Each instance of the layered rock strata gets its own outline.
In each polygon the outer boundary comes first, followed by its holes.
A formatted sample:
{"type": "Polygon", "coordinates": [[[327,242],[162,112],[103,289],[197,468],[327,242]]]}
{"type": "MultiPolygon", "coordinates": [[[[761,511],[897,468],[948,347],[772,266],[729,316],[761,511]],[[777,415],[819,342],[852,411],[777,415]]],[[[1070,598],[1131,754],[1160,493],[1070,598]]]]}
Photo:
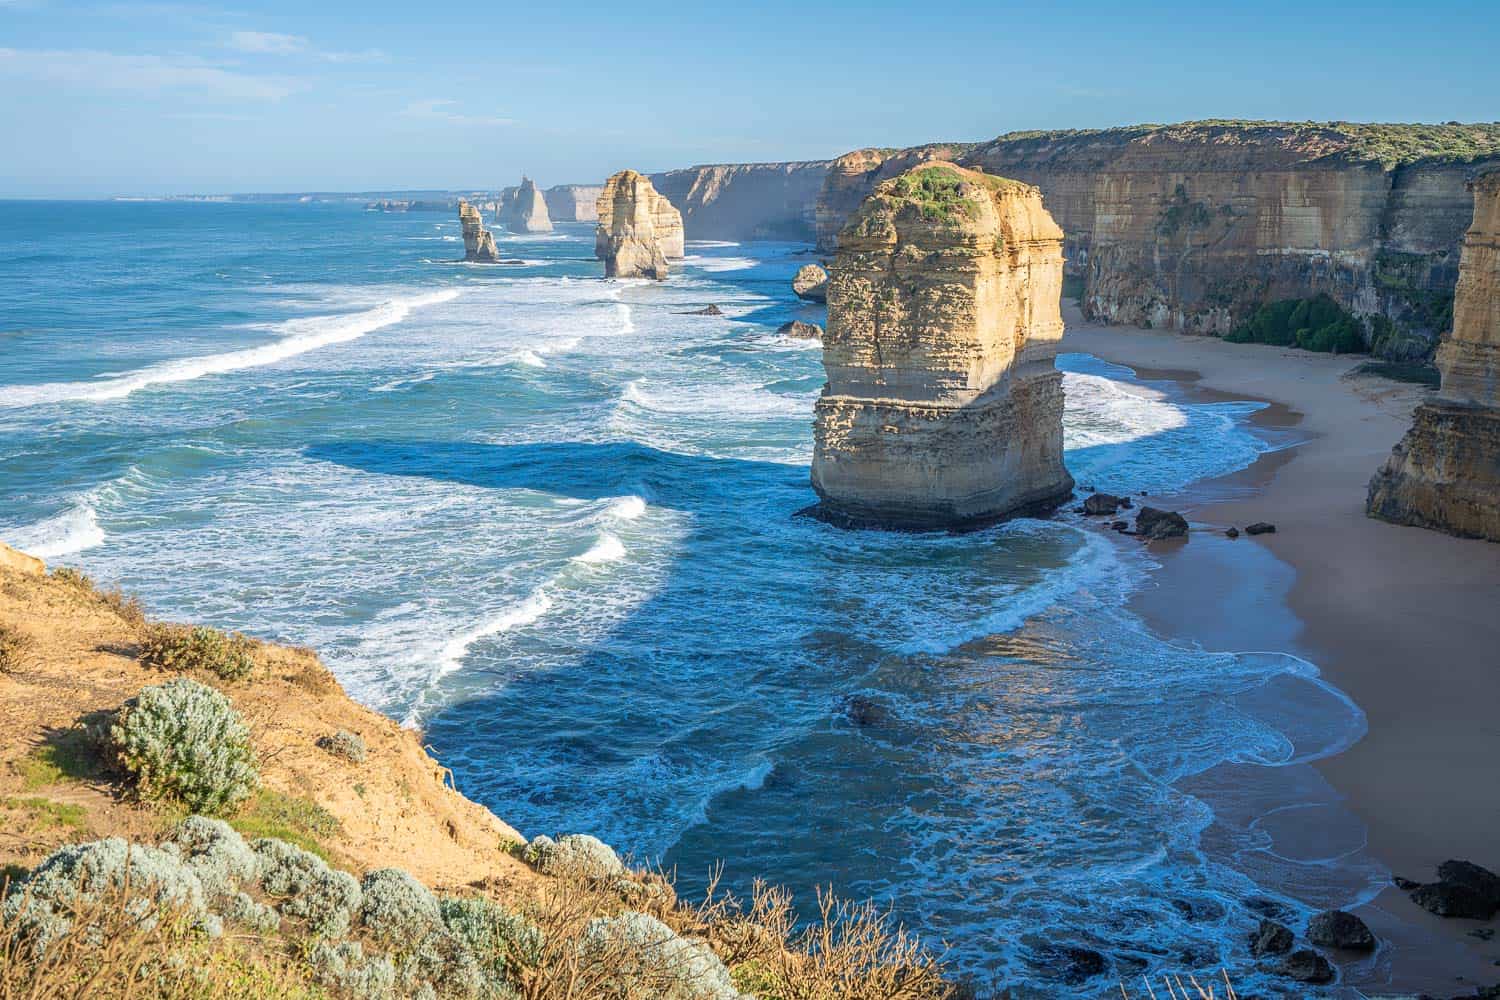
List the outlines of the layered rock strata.
{"type": "MultiPolygon", "coordinates": [[[[1083,280],[1083,312],[1092,319],[1220,335],[1229,332],[1264,303],[1326,294],[1366,321],[1372,348],[1386,357],[1425,357],[1450,321],[1460,241],[1473,205],[1464,184],[1485,162],[1500,161],[1500,125],[1358,125],[1344,123],[1192,122],[1098,130],[1012,133],[987,143],[950,149],[958,163],[1037,185],[1065,234],[1069,272],[1083,280]]],[[[904,150],[860,150],[833,161],[816,209],[819,248],[832,250],[843,222],[862,198],[891,175],[935,154],[931,146],[904,150]]]]}
{"type": "Polygon", "coordinates": [[[458,211],[462,229],[462,236],[465,249],[465,260],[472,262],[496,263],[499,259],[493,235],[483,227],[482,218],[478,208],[466,201],[460,201],[458,211]]]}
{"type": "Polygon", "coordinates": [[[1437,349],[1436,360],[1442,378],[1438,397],[1417,407],[1412,428],[1370,482],[1367,513],[1389,521],[1443,530],[1454,534],[1500,541],[1500,169],[1482,175],[1471,184],[1475,205],[1472,223],[1464,237],[1456,293],[1453,328],[1437,349]]]}
{"type": "Polygon", "coordinates": [[[544,233],[553,231],[546,202],[533,180],[523,177],[521,185],[512,191],[508,191],[502,200],[499,216],[499,223],[513,233],[544,233]]]}
{"type": "Polygon", "coordinates": [[[649,178],[632,170],[623,170],[608,179],[597,201],[596,256],[605,261],[605,277],[648,277],[663,281],[668,274],[668,259],[684,257],[684,237],[681,215],[666,198],[656,192],[649,178]]]}
{"type": "Polygon", "coordinates": [[[543,193],[549,218],[554,222],[597,222],[597,201],[603,189],[601,185],[588,185],[567,184],[550,187],[543,193]]]}
{"type": "Polygon", "coordinates": [[[650,175],[655,188],[681,210],[685,227],[695,240],[782,240],[810,242],[814,238],[816,206],[831,160],[771,163],[703,165],[650,175]]]}
{"type": "Polygon", "coordinates": [[[792,281],[793,292],[801,299],[819,302],[826,302],[827,284],[828,275],[824,268],[816,264],[807,264],[798,269],[792,281]]]}
{"type": "Polygon", "coordinates": [[[1062,464],[1062,379],[1053,362],[1063,330],[1060,309],[1063,236],[1034,187],[937,161],[914,168],[877,186],[841,232],[828,283],[828,324],[823,339],[827,383],[816,407],[812,482],[821,499],[818,513],[836,522],[918,530],[972,525],[1055,506],[1071,494],[1072,480],[1062,464]]]}

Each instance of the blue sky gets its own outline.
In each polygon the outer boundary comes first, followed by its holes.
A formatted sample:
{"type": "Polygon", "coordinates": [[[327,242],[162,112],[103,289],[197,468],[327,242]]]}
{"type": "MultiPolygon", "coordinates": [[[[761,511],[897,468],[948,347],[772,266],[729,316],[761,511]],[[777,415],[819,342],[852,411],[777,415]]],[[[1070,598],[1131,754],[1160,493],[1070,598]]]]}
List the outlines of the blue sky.
{"type": "Polygon", "coordinates": [[[204,192],[498,187],[527,172],[543,184],[594,181],[625,165],[648,171],[697,163],[822,158],[862,146],[983,139],[1014,129],[1087,127],[1211,117],[1423,121],[1500,119],[1500,3],[1425,5],[1256,3],[1220,12],[1218,4],[769,2],[727,4],[486,2],[198,4],[0,0],[0,197],[77,197],[204,192]]]}

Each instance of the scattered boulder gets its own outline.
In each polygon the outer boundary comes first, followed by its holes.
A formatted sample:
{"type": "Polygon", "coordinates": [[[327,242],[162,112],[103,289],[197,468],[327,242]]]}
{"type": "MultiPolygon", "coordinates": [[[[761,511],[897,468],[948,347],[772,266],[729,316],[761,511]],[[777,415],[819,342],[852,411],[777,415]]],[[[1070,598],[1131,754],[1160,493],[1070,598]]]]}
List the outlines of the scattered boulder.
{"type": "Polygon", "coordinates": [[[1417,889],[1422,885],[1419,882],[1399,876],[1392,876],[1392,883],[1399,889],[1403,891],[1410,892],[1417,889]]]}
{"type": "Polygon", "coordinates": [[[683,315],[712,316],[721,316],[725,314],[713,303],[701,309],[688,311],[681,313],[683,315]]]}
{"type": "Polygon", "coordinates": [[[846,700],[844,708],[846,717],[855,726],[864,727],[884,724],[889,719],[889,712],[882,703],[864,695],[853,695],[846,700]]]}
{"type": "Polygon", "coordinates": [[[1253,536],[1263,534],[1276,532],[1276,528],[1274,524],[1263,522],[1256,522],[1247,526],[1245,533],[1253,536]]]}
{"type": "Polygon", "coordinates": [[[1278,973],[1296,981],[1312,984],[1325,984],[1334,981],[1335,975],[1333,967],[1322,955],[1311,949],[1300,949],[1288,955],[1278,966],[1278,973]]]}
{"type": "Polygon", "coordinates": [[[1142,505],[1136,521],[1136,534],[1149,540],[1159,540],[1186,536],[1189,530],[1188,523],[1179,513],[1161,510],[1142,505]]]}
{"type": "Polygon", "coordinates": [[[1125,498],[1101,492],[1095,492],[1086,498],[1082,507],[1082,513],[1091,516],[1097,516],[1113,514],[1124,504],[1129,503],[1125,498]]]}
{"type": "Polygon", "coordinates": [[[1463,884],[1446,881],[1439,882],[1420,886],[1410,893],[1410,898],[1425,909],[1438,916],[1485,920],[1492,918],[1497,910],[1495,903],[1481,892],[1463,884]]]}
{"type": "Polygon", "coordinates": [[[828,275],[824,268],[816,264],[806,264],[799,269],[793,279],[792,285],[794,293],[801,299],[826,303],[828,275]]]}
{"type": "Polygon", "coordinates": [[[1255,957],[1285,954],[1292,949],[1294,942],[1293,932],[1287,926],[1270,919],[1262,919],[1258,928],[1251,936],[1250,952],[1255,957]]]}
{"type": "Polygon", "coordinates": [[[811,339],[822,340],[824,330],[819,325],[796,320],[781,325],[777,330],[777,334],[798,339],[811,339]]]}
{"type": "Polygon", "coordinates": [[[1128,532],[1129,526],[1128,522],[1123,520],[1117,520],[1110,523],[1111,529],[1117,532],[1124,533],[1128,532]]]}
{"type": "Polygon", "coordinates": [[[1375,937],[1361,918],[1342,910],[1329,910],[1317,914],[1310,919],[1307,930],[1307,939],[1315,945],[1353,951],[1372,951],[1376,945],[1375,937]]]}
{"type": "Polygon", "coordinates": [[[1236,527],[1230,526],[1225,532],[1225,536],[1231,539],[1235,539],[1239,537],[1240,533],[1236,527]]]}
{"type": "Polygon", "coordinates": [[[1462,860],[1449,860],[1438,866],[1438,876],[1441,881],[1462,885],[1473,890],[1489,900],[1496,908],[1500,910],[1500,876],[1478,865],[1462,860]]]}
{"type": "Polygon", "coordinates": [[[1078,945],[1049,943],[1038,948],[1034,953],[1035,958],[1044,962],[1054,977],[1066,985],[1077,986],[1088,980],[1106,973],[1108,966],[1105,956],[1095,949],[1078,945]]]}

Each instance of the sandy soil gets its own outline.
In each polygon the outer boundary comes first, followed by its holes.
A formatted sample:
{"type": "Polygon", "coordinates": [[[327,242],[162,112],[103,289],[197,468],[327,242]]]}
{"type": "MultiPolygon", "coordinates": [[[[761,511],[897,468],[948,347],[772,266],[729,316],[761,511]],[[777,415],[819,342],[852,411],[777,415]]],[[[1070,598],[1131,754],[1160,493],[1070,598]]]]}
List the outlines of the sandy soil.
{"type": "MultiPolygon", "coordinates": [[[[1368,849],[1396,873],[1421,881],[1447,858],[1464,858],[1500,871],[1500,784],[1495,780],[1500,714],[1500,545],[1371,520],[1363,512],[1367,481],[1409,425],[1411,411],[1428,390],[1351,372],[1362,360],[1120,327],[1095,327],[1070,308],[1064,346],[1138,369],[1172,370],[1191,391],[1210,390],[1282,404],[1262,414],[1271,423],[1294,423],[1306,441],[1293,449],[1264,457],[1253,469],[1181,500],[1190,521],[1204,529],[1269,520],[1278,532],[1230,542],[1215,531],[1199,530],[1186,545],[1161,544],[1164,565],[1156,586],[1137,601],[1157,629],[1216,650],[1279,649],[1304,656],[1366,712],[1369,733],[1351,748],[1317,766],[1368,828],[1368,849]]],[[[1466,983],[1500,981],[1500,942],[1484,942],[1470,934],[1479,923],[1430,917],[1392,887],[1364,911],[1367,921],[1392,944],[1359,977],[1391,988],[1462,992],[1466,983]]]]}

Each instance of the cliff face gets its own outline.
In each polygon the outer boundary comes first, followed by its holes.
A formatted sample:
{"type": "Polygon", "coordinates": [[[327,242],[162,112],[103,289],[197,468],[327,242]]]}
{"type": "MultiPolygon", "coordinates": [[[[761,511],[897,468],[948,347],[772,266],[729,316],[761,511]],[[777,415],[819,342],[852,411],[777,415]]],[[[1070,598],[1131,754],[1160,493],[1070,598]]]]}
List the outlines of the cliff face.
{"type": "MultiPolygon", "coordinates": [[[[1357,315],[1383,318],[1378,349],[1391,356],[1423,356],[1448,321],[1461,234],[1471,209],[1465,183],[1483,157],[1500,158],[1500,126],[1326,126],[1260,123],[1190,123],[1081,132],[1017,133],[959,151],[958,163],[1036,184],[1065,233],[1069,272],[1085,278],[1083,309],[1090,318],[1223,335],[1265,302],[1327,294],[1357,315]]],[[[896,151],[862,151],[836,161],[819,201],[819,244],[831,249],[841,218],[882,179],[932,148],[896,151]]]]}
{"type": "Polygon", "coordinates": [[[684,257],[684,240],[681,216],[668,200],[657,192],[648,178],[632,170],[626,170],[609,177],[597,201],[596,256],[605,261],[605,277],[647,277],[664,280],[668,272],[668,259],[684,257]]]}
{"type": "Polygon", "coordinates": [[[1072,481],[1062,464],[1062,377],[1052,364],[1061,335],[1062,233],[1043,207],[1040,192],[1029,186],[934,160],[881,183],[844,228],[830,272],[824,358],[828,381],[816,408],[812,478],[824,511],[832,520],[920,529],[972,524],[1058,504],[1071,493],[1072,481]]]}
{"type": "Polygon", "coordinates": [[[813,237],[815,206],[831,161],[819,161],[699,166],[650,175],[654,187],[682,211],[685,227],[695,239],[728,240],[768,239],[809,242],[813,237]]]}
{"type": "Polygon", "coordinates": [[[599,185],[558,185],[548,189],[543,193],[549,217],[555,222],[597,222],[597,199],[604,189],[599,185]]]}
{"type": "Polygon", "coordinates": [[[499,259],[493,235],[483,227],[481,215],[477,207],[465,201],[460,201],[458,212],[462,228],[462,236],[465,248],[465,261],[492,263],[499,259]]]}
{"type": "Polygon", "coordinates": [[[1454,310],[1454,327],[1438,347],[1436,358],[1443,382],[1437,398],[1416,408],[1413,427],[1371,481],[1367,505],[1371,517],[1500,541],[1500,172],[1484,174],[1473,183],[1474,216],[1463,242],[1454,310]]]}
{"type": "Polygon", "coordinates": [[[520,187],[508,193],[502,201],[499,217],[500,223],[513,233],[538,233],[551,232],[553,228],[550,219],[546,202],[533,180],[523,177],[520,187]]]}

